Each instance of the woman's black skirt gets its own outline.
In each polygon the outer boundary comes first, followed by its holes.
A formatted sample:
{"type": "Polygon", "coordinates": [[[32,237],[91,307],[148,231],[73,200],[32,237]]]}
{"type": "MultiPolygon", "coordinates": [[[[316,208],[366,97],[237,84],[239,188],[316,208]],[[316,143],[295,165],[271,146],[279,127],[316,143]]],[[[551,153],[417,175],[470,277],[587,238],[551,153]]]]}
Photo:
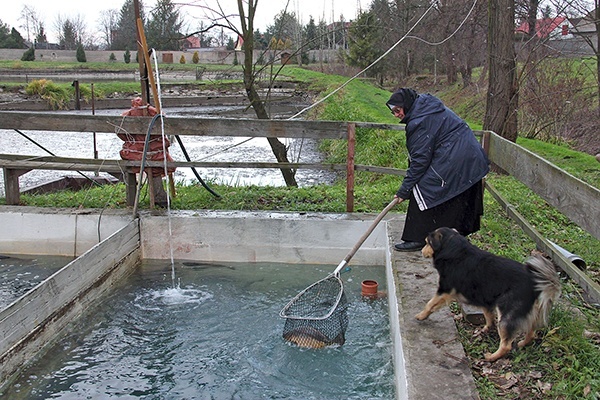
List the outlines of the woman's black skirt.
{"type": "Polygon", "coordinates": [[[483,213],[483,182],[479,181],[464,192],[445,202],[433,208],[422,211],[419,208],[411,191],[402,239],[404,241],[408,241],[423,242],[428,233],[440,227],[448,227],[456,229],[464,236],[477,231],[480,229],[480,220],[483,213]]]}

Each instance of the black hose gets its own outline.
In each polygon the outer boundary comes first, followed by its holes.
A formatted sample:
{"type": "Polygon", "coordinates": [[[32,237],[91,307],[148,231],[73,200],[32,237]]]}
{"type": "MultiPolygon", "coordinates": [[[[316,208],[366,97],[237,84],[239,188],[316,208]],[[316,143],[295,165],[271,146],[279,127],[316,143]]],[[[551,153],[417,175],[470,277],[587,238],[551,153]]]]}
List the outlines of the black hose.
{"type": "MultiPolygon", "coordinates": [[[[221,197],[218,193],[214,192],[203,180],[199,174],[196,170],[195,167],[191,167],[192,170],[194,174],[203,187],[216,197],[219,198],[221,197]]],[[[182,141],[178,135],[174,135],[187,161],[190,162],[191,160],[184,146],[182,141]]]]}

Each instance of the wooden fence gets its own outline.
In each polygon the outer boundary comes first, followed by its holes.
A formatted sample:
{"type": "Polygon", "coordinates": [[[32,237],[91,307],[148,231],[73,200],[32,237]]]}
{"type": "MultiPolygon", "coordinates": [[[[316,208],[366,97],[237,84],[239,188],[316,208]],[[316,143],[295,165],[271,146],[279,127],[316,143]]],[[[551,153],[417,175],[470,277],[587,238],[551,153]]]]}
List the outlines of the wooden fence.
{"type": "MultiPolygon", "coordinates": [[[[347,191],[346,195],[347,211],[352,213],[354,205],[354,171],[368,171],[387,174],[403,175],[405,171],[389,168],[355,164],[356,128],[374,128],[386,130],[404,130],[403,126],[399,125],[351,122],[283,120],[223,119],[173,116],[164,119],[165,132],[185,136],[221,136],[326,139],[346,140],[348,144],[347,162],[343,164],[313,163],[205,162],[175,162],[169,165],[174,167],[223,168],[283,168],[346,171],[347,191]]],[[[492,132],[475,132],[483,137],[482,144],[492,162],[522,182],[575,223],[600,240],[600,191],[576,178],[520,146],[504,139],[492,132]]],[[[148,129],[150,118],[125,118],[117,116],[102,116],[0,111],[0,129],[114,133],[117,127],[129,132],[143,133],[148,129]]],[[[20,156],[8,154],[0,154],[0,167],[4,168],[5,189],[7,193],[7,204],[18,204],[18,176],[32,169],[82,170],[125,174],[128,187],[128,205],[133,197],[136,176],[130,172],[132,167],[140,166],[137,162],[118,160],[103,160],[56,157],[20,156]]],[[[552,257],[554,261],[585,289],[593,300],[600,303],[600,286],[591,280],[524,220],[502,197],[490,184],[485,185],[494,197],[534,240],[540,248],[552,257]]],[[[148,167],[157,166],[162,167],[163,163],[147,163],[148,167]]],[[[160,134],[155,126],[153,133],[160,134]]]]}
{"type": "MultiPolygon", "coordinates": [[[[489,157],[490,161],[514,177],[566,216],[573,222],[596,238],[600,240],[600,190],[580,180],[533,153],[515,143],[509,141],[492,132],[482,132],[483,137],[482,144],[489,157]]],[[[590,301],[600,304],[600,286],[578,268],[558,249],[525,220],[512,205],[508,203],[492,185],[486,182],[486,188],[507,213],[525,232],[536,244],[539,249],[549,255],[556,264],[584,289],[588,296],[590,301]]]]}
{"type": "MultiPolygon", "coordinates": [[[[236,162],[200,162],[194,161],[169,163],[168,167],[221,168],[275,168],[308,169],[346,171],[347,177],[347,211],[352,213],[354,206],[354,171],[364,170],[385,173],[400,174],[404,172],[388,168],[354,165],[355,127],[375,127],[384,129],[403,130],[403,126],[397,125],[327,121],[231,119],[223,119],[173,116],[164,119],[164,127],[167,134],[175,133],[180,136],[215,136],[283,138],[300,139],[339,139],[348,141],[347,164],[315,163],[236,162]]],[[[19,176],[34,169],[107,172],[114,175],[124,175],[127,186],[127,201],[130,206],[135,196],[135,176],[130,169],[139,166],[139,162],[116,160],[38,156],[17,156],[9,154],[0,154],[0,167],[4,168],[4,175],[7,204],[19,204],[20,197],[18,180],[19,176]]],[[[124,118],[119,116],[103,116],[5,111],[0,111],[0,129],[76,132],[114,133],[118,130],[125,132],[146,133],[150,121],[149,117],[124,118]]],[[[163,163],[155,162],[147,162],[146,167],[163,167],[163,163]]],[[[153,134],[161,134],[157,123],[153,129],[153,134]]]]}

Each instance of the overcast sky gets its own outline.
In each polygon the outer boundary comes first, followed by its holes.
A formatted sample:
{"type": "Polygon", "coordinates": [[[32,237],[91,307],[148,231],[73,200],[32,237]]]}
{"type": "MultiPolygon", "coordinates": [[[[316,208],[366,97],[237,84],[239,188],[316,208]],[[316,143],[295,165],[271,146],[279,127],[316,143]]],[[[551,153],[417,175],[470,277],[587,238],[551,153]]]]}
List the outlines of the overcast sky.
{"type": "MultiPolygon", "coordinates": [[[[79,16],[87,23],[88,31],[93,32],[97,31],[99,16],[103,10],[113,9],[120,10],[126,0],[4,0],[0,20],[11,28],[16,28],[27,40],[27,33],[23,26],[21,15],[24,6],[34,9],[43,22],[49,42],[56,42],[55,26],[58,15],[63,19],[79,16]]],[[[289,0],[288,10],[296,13],[303,24],[307,24],[311,15],[317,24],[323,17],[326,22],[331,22],[334,16],[337,21],[342,14],[345,20],[351,20],[355,18],[359,7],[367,7],[370,0],[289,0]]],[[[226,12],[237,13],[237,0],[174,0],[174,4],[187,4],[181,8],[181,13],[185,18],[191,30],[198,26],[200,18],[206,15],[206,11],[201,5],[214,7],[219,3],[226,12]]],[[[267,26],[272,24],[275,16],[284,9],[287,0],[258,0],[257,11],[255,19],[255,29],[259,29],[264,32],[267,26]]],[[[148,15],[152,7],[156,4],[156,0],[144,0],[145,14],[148,15]]]]}

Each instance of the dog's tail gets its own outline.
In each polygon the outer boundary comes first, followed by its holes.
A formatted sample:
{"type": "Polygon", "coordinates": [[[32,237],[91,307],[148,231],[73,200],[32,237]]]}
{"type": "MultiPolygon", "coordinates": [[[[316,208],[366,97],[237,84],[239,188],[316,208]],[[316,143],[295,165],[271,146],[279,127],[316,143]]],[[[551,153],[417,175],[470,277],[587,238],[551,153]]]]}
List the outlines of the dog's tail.
{"type": "Polygon", "coordinates": [[[536,290],[540,293],[535,303],[537,320],[536,326],[542,327],[547,325],[551,309],[553,305],[558,299],[561,292],[561,286],[558,274],[552,262],[541,256],[537,255],[529,258],[525,263],[533,274],[535,283],[536,290]]]}

